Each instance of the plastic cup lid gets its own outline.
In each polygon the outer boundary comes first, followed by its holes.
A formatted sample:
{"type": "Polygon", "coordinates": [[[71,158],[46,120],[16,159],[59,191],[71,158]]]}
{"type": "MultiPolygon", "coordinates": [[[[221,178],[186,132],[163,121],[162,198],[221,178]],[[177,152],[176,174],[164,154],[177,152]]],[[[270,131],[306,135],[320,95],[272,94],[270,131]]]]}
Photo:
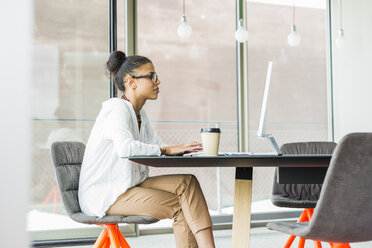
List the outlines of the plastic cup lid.
{"type": "Polygon", "coordinates": [[[201,132],[210,132],[217,133],[221,133],[221,132],[220,128],[203,128],[202,127],[201,132]]]}

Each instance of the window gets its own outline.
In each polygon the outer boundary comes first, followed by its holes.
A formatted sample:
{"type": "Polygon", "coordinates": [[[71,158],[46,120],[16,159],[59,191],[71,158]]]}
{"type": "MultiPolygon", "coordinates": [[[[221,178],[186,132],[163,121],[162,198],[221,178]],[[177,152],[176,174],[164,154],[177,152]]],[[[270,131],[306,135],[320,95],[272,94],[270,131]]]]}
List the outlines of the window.
{"type": "Polygon", "coordinates": [[[33,144],[32,149],[32,192],[28,215],[28,229],[33,240],[50,239],[65,237],[71,238],[77,235],[71,230],[81,226],[88,227],[74,222],[67,217],[58,193],[55,178],[55,174],[50,155],[50,146],[54,141],[63,140],[70,140],[86,142],[92,126],[100,108],[101,103],[109,97],[109,80],[105,74],[105,63],[108,57],[108,1],[86,1],[67,1],[34,0],[34,38],[33,45],[34,49],[33,62],[32,111],[33,144]]]}
{"type": "MultiPolygon", "coordinates": [[[[81,237],[87,232],[74,232],[75,228],[83,227],[67,217],[59,198],[50,153],[50,145],[56,140],[74,140],[86,142],[102,102],[110,96],[109,80],[105,74],[105,63],[109,55],[108,32],[108,2],[98,1],[58,1],[34,0],[34,83],[32,92],[33,144],[33,174],[31,203],[28,215],[28,228],[33,240],[81,237]]],[[[218,126],[222,129],[220,151],[238,151],[238,139],[237,94],[235,24],[235,2],[198,1],[194,0],[186,1],[186,17],[193,30],[190,39],[181,39],[177,34],[182,12],[182,1],[137,1],[138,54],[151,58],[161,81],[158,101],[146,103],[145,109],[154,127],[165,143],[171,145],[200,140],[200,128],[218,126]]],[[[325,1],[319,0],[312,6],[296,6],[296,18],[297,30],[302,36],[302,43],[297,47],[289,47],[287,40],[292,18],[292,6],[269,0],[247,0],[249,39],[248,43],[249,123],[249,143],[251,151],[269,151],[271,146],[265,141],[254,138],[258,123],[268,60],[274,62],[268,108],[269,113],[267,130],[272,133],[280,144],[296,141],[327,140],[327,125],[325,1]]],[[[211,213],[215,217],[222,214],[232,214],[235,168],[150,168],[150,175],[190,173],[195,174],[199,179],[211,213]]],[[[254,169],[253,200],[267,202],[271,192],[273,169],[254,169]]],[[[118,1],[118,49],[124,50],[125,40],[123,21],[123,1],[118,1]]],[[[91,236],[99,235],[99,229],[94,233],[90,232],[91,236]]],[[[83,225],[87,229],[94,228],[83,225]]]]}
{"type": "MultiPolygon", "coordinates": [[[[192,29],[192,35],[187,39],[181,39],[177,33],[177,29],[181,22],[182,8],[182,1],[138,1],[138,54],[149,57],[153,62],[161,81],[159,98],[154,102],[147,102],[145,109],[153,125],[166,144],[180,144],[195,141],[200,141],[200,128],[205,127],[212,127],[219,126],[222,132],[221,137],[220,151],[237,151],[238,147],[236,58],[236,50],[234,37],[235,27],[235,2],[198,1],[194,0],[186,1],[186,12],[187,20],[192,29]]],[[[219,214],[233,205],[234,168],[174,168],[170,169],[150,168],[150,175],[189,173],[196,175],[200,182],[210,210],[212,214],[219,214]]]]}
{"type": "MultiPolygon", "coordinates": [[[[279,145],[289,142],[314,141],[328,141],[327,104],[326,39],[326,4],[325,0],[313,1],[296,1],[295,16],[297,31],[302,37],[301,43],[295,47],[289,46],[287,39],[292,24],[293,10],[292,1],[248,0],[247,5],[247,16],[248,30],[250,34],[248,42],[249,123],[249,146],[251,151],[258,152],[273,151],[267,140],[257,139],[256,137],[265,83],[268,61],[273,61],[273,66],[267,110],[267,132],[273,134],[279,145]]],[[[264,200],[270,205],[270,200],[274,168],[254,168],[253,201],[264,200]]]]}

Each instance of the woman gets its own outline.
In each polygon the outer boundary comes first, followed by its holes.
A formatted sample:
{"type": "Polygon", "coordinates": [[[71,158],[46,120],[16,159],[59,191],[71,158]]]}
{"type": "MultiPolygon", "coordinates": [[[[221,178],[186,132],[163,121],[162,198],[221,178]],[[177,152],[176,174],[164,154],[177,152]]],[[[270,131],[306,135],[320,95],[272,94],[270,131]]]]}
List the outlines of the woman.
{"type": "Polygon", "coordinates": [[[126,56],[122,51],[116,51],[111,54],[107,64],[107,68],[113,78],[118,89],[123,92],[123,98],[113,98],[104,102],[91,132],[86,148],[80,176],[79,195],[79,200],[82,211],[87,214],[101,217],[105,215],[134,215],[151,216],[158,219],[174,218],[173,226],[177,247],[214,247],[211,221],[206,202],[197,180],[193,175],[168,175],[152,177],[148,176],[148,167],[129,161],[127,157],[135,155],[181,155],[185,153],[200,151],[202,147],[201,143],[197,142],[181,145],[164,147],[150,124],[146,114],[142,108],[147,100],[154,100],[158,98],[160,82],[152,63],[148,58],[140,56],[126,56]]]}

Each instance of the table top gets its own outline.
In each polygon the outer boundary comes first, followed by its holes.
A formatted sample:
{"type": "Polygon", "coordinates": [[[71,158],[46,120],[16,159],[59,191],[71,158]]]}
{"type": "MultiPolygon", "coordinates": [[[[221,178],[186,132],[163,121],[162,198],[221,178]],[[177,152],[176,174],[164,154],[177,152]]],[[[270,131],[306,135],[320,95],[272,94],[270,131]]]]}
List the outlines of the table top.
{"type": "Polygon", "coordinates": [[[155,167],[328,167],[332,154],[315,154],[277,155],[257,155],[253,154],[251,155],[230,155],[208,156],[135,156],[129,157],[129,160],[142,164],[155,167]]]}

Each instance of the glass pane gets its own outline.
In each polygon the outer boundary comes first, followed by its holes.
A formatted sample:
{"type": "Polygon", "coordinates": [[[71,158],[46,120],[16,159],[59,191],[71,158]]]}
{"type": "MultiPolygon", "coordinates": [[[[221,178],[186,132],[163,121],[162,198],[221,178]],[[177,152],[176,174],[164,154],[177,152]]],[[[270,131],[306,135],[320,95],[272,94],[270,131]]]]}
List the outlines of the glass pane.
{"type": "Polygon", "coordinates": [[[125,51],[125,41],[126,43],[125,36],[125,27],[124,29],[125,21],[125,1],[117,1],[117,44],[117,50],[126,52],[125,51]]]}
{"type": "MultiPolygon", "coordinates": [[[[144,107],[154,127],[162,138],[164,143],[171,145],[180,144],[195,141],[201,141],[200,128],[218,126],[222,129],[220,151],[238,151],[237,110],[236,56],[234,35],[235,29],[235,2],[198,1],[194,0],[186,1],[186,11],[187,21],[192,28],[192,35],[186,39],[181,39],[177,33],[177,29],[181,22],[182,8],[182,1],[138,1],[138,54],[150,57],[161,80],[159,98],[154,102],[148,101],[144,107]]],[[[212,214],[216,214],[224,208],[232,206],[233,200],[234,169],[224,168],[176,168],[170,169],[150,168],[150,175],[190,173],[196,175],[200,182],[210,210],[212,214]]]]}
{"type": "MultiPolygon", "coordinates": [[[[248,66],[250,135],[249,139],[250,151],[261,152],[273,151],[268,141],[256,138],[267,71],[268,61],[273,61],[273,65],[267,109],[267,133],[272,134],[275,138],[279,145],[290,142],[309,141],[324,141],[328,140],[327,123],[327,86],[326,63],[326,4],[325,0],[317,1],[295,1],[300,5],[293,8],[291,1],[260,1],[249,0],[247,4],[248,30],[250,34],[248,44],[248,66]],[[287,38],[291,30],[294,9],[295,11],[295,22],[298,32],[302,38],[299,45],[293,47],[288,44],[287,38]]],[[[272,186],[273,168],[263,169],[254,169],[254,177],[253,194],[254,200],[266,200],[269,206],[272,186]]]]}
{"type": "Polygon", "coordinates": [[[55,174],[50,155],[50,146],[54,141],[67,140],[81,141],[85,143],[89,134],[102,102],[109,97],[109,80],[105,74],[105,63],[108,57],[108,1],[90,0],[72,1],[34,0],[34,41],[32,103],[33,137],[33,161],[32,190],[30,210],[28,217],[28,229],[31,233],[33,239],[43,239],[65,237],[75,237],[76,233],[65,231],[69,229],[84,226],[74,222],[67,217],[57,190],[55,174]]]}

